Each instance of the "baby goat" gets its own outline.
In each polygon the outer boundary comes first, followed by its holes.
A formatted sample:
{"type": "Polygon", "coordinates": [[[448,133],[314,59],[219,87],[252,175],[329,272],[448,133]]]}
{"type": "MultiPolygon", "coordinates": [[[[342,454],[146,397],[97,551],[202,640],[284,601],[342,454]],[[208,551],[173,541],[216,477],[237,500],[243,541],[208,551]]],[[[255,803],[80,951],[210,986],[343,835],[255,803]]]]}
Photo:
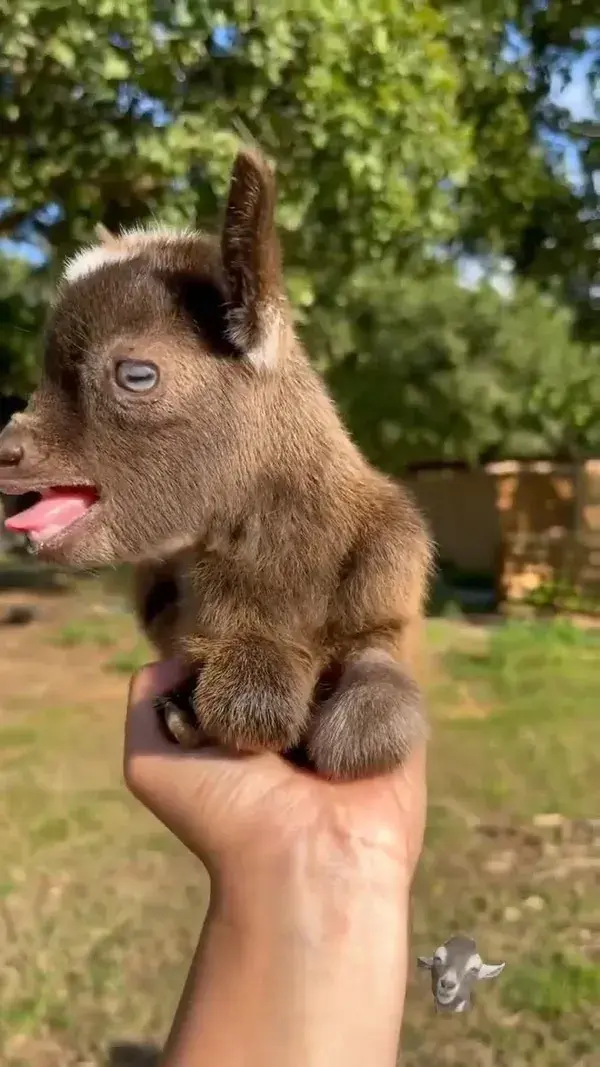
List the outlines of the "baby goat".
{"type": "Polygon", "coordinates": [[[171,734],[190,747],[212,740],[242,750],[270,749],[284,753],[302,744],[311,764],[326,777],[349,779],[400,765],[425,728],[413,667],[432,549],[423,520],[406,490],[370,466],[349,437],[324,386],[298,341],[285,292],[275,222],[275,182],[270,168],[257,152],[242,150],[235,161],[221,235],[141,229],[115,236],[102,232],[97,245],[82,250],[67,263],[48,322],[41,382],[24,413],[15,415],[0,437],[0,490],[18,495],[35,489],[40,500],[6,524],[27,534],[41,558],[81,567],[131,561],[136,573],[135,602],[141,623],[162,656],[180,656],[189,665],[190,683],[160,705],[171,734]]]}

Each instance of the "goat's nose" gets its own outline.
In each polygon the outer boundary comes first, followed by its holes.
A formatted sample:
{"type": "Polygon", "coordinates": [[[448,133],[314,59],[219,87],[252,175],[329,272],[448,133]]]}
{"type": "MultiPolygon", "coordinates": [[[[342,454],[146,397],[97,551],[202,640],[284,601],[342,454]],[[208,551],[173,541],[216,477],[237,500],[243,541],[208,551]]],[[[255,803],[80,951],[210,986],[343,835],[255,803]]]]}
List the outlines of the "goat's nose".
{"type": "Polygon", "coordinates": [[[21,462],[24,455],[24,449],[22,445],[14,441],[8,441],[0,446],[0,466],[9,467],[17,467],[21,462]]]}

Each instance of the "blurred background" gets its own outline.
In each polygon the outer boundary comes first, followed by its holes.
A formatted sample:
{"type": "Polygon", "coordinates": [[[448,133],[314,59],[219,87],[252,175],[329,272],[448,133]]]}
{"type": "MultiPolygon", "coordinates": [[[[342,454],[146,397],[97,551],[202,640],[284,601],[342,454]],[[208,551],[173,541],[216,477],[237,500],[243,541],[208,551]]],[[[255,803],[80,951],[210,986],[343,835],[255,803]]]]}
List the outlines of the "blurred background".
{"type": "MultiPolygon", "coordinates": [[[[146,220],[215,228],[239,137],[255,137],[277,166],[280,194],[278,219],[298,329],[360,446],[382,469],[408,480],[430,519],[440,554],[430,609],[430,700],[434,725],[429,833],[415,899],[414,953],[428,954],[456,929],[475,935],[484,959],[508,961],[503,977],[481,989],[475,1010],[455,1020],[434,1017],[426,977],[411,976],[402,1063],[489,1067],[593,1067],[600,1030],[600,789],[598,785],[600,558],[600,17],[596,0],[256,0],[0,0],[0,426],[23,405],[36,381],[44,315],[60,263],[102,223],[112,229],[146,220]]],[[[206,903],[206,886],[185,854],[124,795],[119,772],[123,706],[130,671],[150,655],[128,614],[122,574],[75,576],[33,564],[20,542],[0,534],[0,817],[5,827],[0,844],[0,1063],[45,1067],[149,1063],[171,1017],[206,903]]]]}

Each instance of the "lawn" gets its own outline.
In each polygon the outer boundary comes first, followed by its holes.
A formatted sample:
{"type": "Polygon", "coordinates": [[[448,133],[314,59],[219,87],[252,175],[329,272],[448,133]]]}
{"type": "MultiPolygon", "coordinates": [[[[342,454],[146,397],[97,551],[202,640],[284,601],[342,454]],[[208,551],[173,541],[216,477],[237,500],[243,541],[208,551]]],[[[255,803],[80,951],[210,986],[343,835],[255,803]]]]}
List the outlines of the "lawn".
{"type": "MultiPolygon", "coordinates": [[[[476,1007],[467,1015],[435,1016],[426,975],[412,967],[403,1038],[403,1063],[409,1067],[591,1067],[597,1060],[600,1029],[600,715],[600,631],[586,631],[566,623],[473,625],[465,621],[436,619],[429,622],[431,715],[430,806],[426,846],[416,885],[412,929],[412,955],[427,954],[457,929],[474,935],[486,961],[507,961],[501,978],[478,988],[476,1007]]],[[[0,1064],[34,1067],[77,1067],[152,1063],[149,1047],[160,1043],[171,1018],[206,907],[207,883],[200,867],[126,794],[121,781],[122,725],[129,672],[149,654],[117,594],[91,581],[74,590],[0,592],[0,609],[31,601],[39,615],[27,626],[0,629],[0,822],[0,1064]]]]}

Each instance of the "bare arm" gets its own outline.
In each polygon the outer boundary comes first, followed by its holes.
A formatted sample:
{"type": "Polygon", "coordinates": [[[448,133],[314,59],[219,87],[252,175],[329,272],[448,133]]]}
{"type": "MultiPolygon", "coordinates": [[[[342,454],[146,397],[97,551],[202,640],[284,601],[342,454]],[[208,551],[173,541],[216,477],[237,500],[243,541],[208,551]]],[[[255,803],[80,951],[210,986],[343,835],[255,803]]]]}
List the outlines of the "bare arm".
{"type": "Polygon", "coordinates": [[[234,907],[230,914],[219,894],[207,920],[166,1048],[162,1067],[199,1067],[215,1063],[222,1067],[353,1067],[393,1067],[396,1061],[406,979],[407,893],[391,873],[387,860],[378,872],[376,860],[369,881],[359,869],[355,880],[349,876],[357,861],[352,856],[338,857],[346,868],[340,882],[328,869],[332,842],[322,841],[324,868],[315,855],[308,860],[313,870],[301,870],[281,885],[277,900],[272,881],[262,902],[254,902],[251,915],[240,916],[234,907]]]}

